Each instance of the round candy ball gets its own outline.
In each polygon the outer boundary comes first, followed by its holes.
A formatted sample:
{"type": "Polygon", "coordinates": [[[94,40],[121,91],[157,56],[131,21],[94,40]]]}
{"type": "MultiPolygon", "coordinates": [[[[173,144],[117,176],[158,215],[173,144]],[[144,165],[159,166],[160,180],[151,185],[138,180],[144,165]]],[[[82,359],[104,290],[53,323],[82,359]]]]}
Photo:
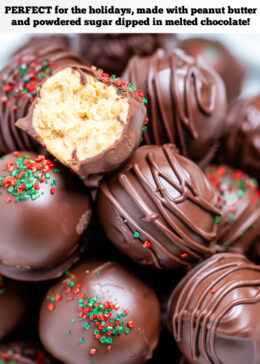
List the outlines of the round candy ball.
{"type": "Polygon", "coordinates": [[[158,343],[160,328],[160,317],[159,302],[152,289],[150,288],[131,273],[115,262],[92,262],[82,262],[66,276],[49,290],[42,304],[40,315],[39,330],[41,340],[44,346],[52,355],[63,363],[72,364],[106,363],[111,364],[142,364],[152,357],[152,353],[158,343]]]}
{"type": "Polygon", "coordinates": [[[163,146],[146,146],[139,148],[120,171],[108,177],[101,183],[97,199],[97,209],[100,221],[109,239],[122,251],[138,263],[149,265],[164,269],[190,265],[215,252],[213,247],[216,241],[217,225],[215,220],[220,211],[216,208],[217,200],[216,191],[207,178],[197,165],[190,160],[180,155],[174,145],[167,144],[163,146]]]}
{"type": "Polygon", "coordinates": [[[136,56],[131,59],[122,77],[125,81],[133,83],[137,88],[142,90],[148,101],[147,107],[149,122],[148,127],[144,134],[144,140],[146,144],[155,144],[160,145],[170,142],[176,144],[182,154],[203,165],[213,158],[216,151],[221,134],[226,108],[226,97],[224,83],[218,74],[205,63],[187,55],[182,50],[173,50],[169,56],[160,50],[151,56],[143,57],[136,56]]]}
{"type": "Polygon", "coordinates": [[[18,152],[8,155],[0,160],[0,209],[1,213],[0,226],[0,270],[5,276],[20,280],[44,280],[57,277],[77,260],[82,249],[81,238],[85,229],[88,225],[91,215],[91,207],[89,195],[84,185],[77,176],[57,162],[31,152],[18,152]]]}
{"type": "Polygon", "coordinates": [[[260,360],[260,322],[258,318],[260,311],[260,266],[255,265],[242,255],[230,253],[224,253],[215,255],[202,263],[189,272],[173,291],[168,304],[168,318],[169,326],[180,349],[190,364],[230,364],[243,363],[258,364],[260,360]]]}

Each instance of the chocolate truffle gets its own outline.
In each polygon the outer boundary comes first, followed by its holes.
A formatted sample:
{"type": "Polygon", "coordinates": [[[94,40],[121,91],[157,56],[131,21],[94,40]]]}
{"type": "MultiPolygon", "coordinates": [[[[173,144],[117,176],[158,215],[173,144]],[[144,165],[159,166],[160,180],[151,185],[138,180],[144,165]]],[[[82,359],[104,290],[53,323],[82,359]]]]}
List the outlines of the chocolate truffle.
{"type": "Polygon", "coordinates": [[[204,38],[188,38],[180,42],[179,47],[185,51],[188,55],[196,58],[199,57],[203,58],[221,77],[223,79],[226,89],[227,97],[228,101],[229,101],[237,97],[240,93],[245,75],[245,69],[235,56],[220,42],[216,40],[204,38]]]}
{"type": "Polygon", "coordinates": [[[63,34],[46,34],[44,35],[40,34],[36,34],[28,39],[20,48],[16,49],[16,50],[14,54],[20,54],[25,51],[28,51],[28,49],[33,48],[35,51],[35,48],[42,49],[49,47],[51,45],[60,46],[64,47],[69,48],[69,39],[70,39],[67,35],[63,34]]]}
{"type": "MultiPolygon", "coordinates": [[[[28,303],[26,297],[25,289],[24,285],[19,282],[13,281],[4,277],[0,273],[0,337],[0,341],[4,339],[16,329],[23,319],[26,310],[28,306],[28,303]]],[[[1,354],[0,357],[1,360],[1,354]]]]}
{"type": "Polygon", "coordinates": [[[223,82],[217,73],[203,62],[188,56],[180,50],[173,51],[170,56],[166,56],[164,52],[160,50],[150,57],[134,57],[130,60],[122,78],[134,84],[143,91],[148,100],[148,116],[150,124],[144,135],[145,144],[156,144],[161,145],[168,142],[175,143],[183,155],[189,157],[195,161],[204,164],[213,158],[222,129],[222,120],[225,114],[226,108],[225,88],[223,82]]]}
{"type": "Polygon", "coordinates": [[[218,239],[217,243],[219,244],[218,250],[228,250],[235,251],[246,254],[258,239],[260,240],[260,206],[258,186],[256,181],[240,171],[224,165],[220,166],[210,165],[205,170],[206,175],[216,188],[219,194],[219,203],[218,207],[222,211],[222,215],[219,220],[218,239]]]}
{"type": "Polygon", "coordinates": [[[100,176],[117,168],[130,156],[140,143],[142,132],[142,128],[146,119],[146,109],[143,101],[147,101],[140,92],[135,91],[132,85],[127,86],[118,79],[108,75],[101,71],[96,71],[95,67],[90,68],[89,67],[66,67],[55,73],[42,84],[38,97],[33,104],[28,115],[18,121],[17,125],[46,146],[47,150],[61,162],[71,168],[84,179],[85,183],[91,186],[95,185],[100,176]]]}
{"type": "Polygon", "coordinates": [[[41,307],[39,329],[41,340],[46,349],[56,358],[64,363],[71,364],[99,363],[114,364],[142,364],[152,357],[152,353],[158,343],[160,327],[160,317],[159,302],[152,289],[115,262],[91,262],[82,263],[71,271],[69,275],[53,286],[49,291],[41,307]]]}
{"type": "Polygon", "coordinates": [[[260,323],[259,319],[260,305],[260,266],[255,265],[242,255],[230,253],[224,253],[215,255],[197,266],[186,275],[173,292],[168,305],[168,316],[169,324],[177,344],[189,363],[196,364],[232,364],[243,363],[258,364],[260,360],[260,323]]]}
{"type": "Polygon", "coordinates": [[[0,363],[7,364],[57,364],[58,362],[54,359],[50,357],[50,355],[45,352],[41,346],[37,341],[32,341],[28,340],[26,341],[16,342],[12,342],[4,343],[0,345],[0,363]]]}
{"type": "Polygon", "coordinates": [[[240,99],[233,103],[225,119],[221,148],[219,150],[219,161],[222,163],[227,163],[248,173],[260,181],[260,94],[249,99],[240,99]]]}
{"type": "Polygon", "coordinates": [[[29,280],[33,281],[49,279],[60,275],[77,260],[82,249],[80,239],[89,222],[91,215],[90,199],[84,185],[77,176],[55,161],[47,159],[43,156],[30,152],[17,152],[0,159],[0,211],[1,215],[0,224],[0,270],[5,276],[20,280],[29,280]]]}
{"type": "Polygon", "coordinates": [[[215,219],[220,212],[216,207],[217,197],[215,190],[199,167],[189,160],[179,155],[174,144],[167,144],[163,146],[143,146],[137,150],[121,171],[110,176],[101,183],[98,195],[97,208],[100,220],[105,232],[110,240],[127,255],[139,263],[166,269],[189,265],[214,252],[217,227],[215,219]]]}
{"type": "Polygon", "coordinates": [[[34,141],[23,131],[16,128],[15,123],[18,119],[27,115],[30,106],[36,96],[38,86],[57,69],[64,65],[85,64],[87,63],[78,56],[72,53],[60,42],[50,41],[49,44],[45,36],[37,41],[29,42],[22,52],[13,56],[6,67],[0,73],[0,154],[6,154],[18,150],[34,150],[39,152],[40,145],[34,141]]]}
{"type": "Polygon", "coordinates": [[[130,57],[134,55],[144,56],[152,54],[157,48],[162,48],[169,52],[176,46],[176,38],[174,34],[110,34],[102,33],[100,34],[79,34],[73,37],[71,46],[73,50],[88,60],[90,63],[102,68],[106,72],[112,74],[121,75],[121,74],[125,68],[130,57]]]}

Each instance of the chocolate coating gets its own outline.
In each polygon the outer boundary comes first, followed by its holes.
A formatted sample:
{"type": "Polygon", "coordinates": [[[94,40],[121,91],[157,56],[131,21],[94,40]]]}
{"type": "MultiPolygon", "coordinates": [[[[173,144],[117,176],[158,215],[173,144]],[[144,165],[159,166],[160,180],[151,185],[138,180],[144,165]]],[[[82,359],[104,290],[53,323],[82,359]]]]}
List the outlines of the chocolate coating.
{"type": "Polygon", "coordinates": [[[190,271],[173,292],[168,305],[168,313],[169,325],[180,349],[190,364],[196,364],[228,364],[247,363],[258,364],[260,360],[260,324],[259,320],[260,300],[260,267],[255,265],[242,255],[227,253],[213,256],[190,271]]]}
{"type": "MultiPolygon", "coordinates": [[[[87,73],[93,76],[98,80],[108,85],[113,85],[117,90],[119,96],[127,98],[129,106],[127,117],[127,121],[124,127],[121,137],[117,140],[112,145],[93,157],[80,161],[77,157],[77,150],[76,148],[71,157],[72,161],[68,163],[69,167],[82,177],[86,185],[90,187],[96,187],[99,180],[106,174],[120,167],[131,155],[138,146],[139,146],[142,134],[142,128],[146,119],[146,109],[142,100],[135,92],[130,91],[128,87],[111,78],[108,79],[108,75],[96,71],[92,68],[86,67],[73,66],[72,69],[80,73],[82,85],[87,82],[86,77],[87,73]]],[[[16,125],[38,141],[44,145],[44,141],[41,141],[33,127],[33,112],[40,97],[40,93],[30,108],[28,115],[24,118],[17,121],[16,125]]]]}
{"type": "Polygon", "coordinates": [[[227,163],[244,171],[255,177],[260,181],[260,95],[258,95],[249,99],[241,99],[233,103],[225,119],[224,128],[221,146],[219,153],[219,161],[222,163],[227,163]]]}
{"type": "Polygon", "coordinates": [[[242,253],[246,254],[250,249],[260,238],[260,208],[258,188],[256,180],[251,178],[242,172],[223,165],[223,166],[210,165],[205,170],[206,175],[216,188],[219,194],[219,209],[223,212],[219,222],[218,237],[218,250],[223,249],[242,253]]]}
{"type": "MultiPolygon", "coordinates": [[[[0,186],[0,243],[0,270],[5,276],[20,280],[29,280],[33,281],[49,279],[59,276],[77,260],[82,249],[80,242],[83,233],[89,222],[91,215],[90,199],[84,186],[75,175],[71,173],[59,163],[54,162],[54,169],[49,171],[48,183],[40,183],[39,197],[33,200],[31,198],[17,202],[16,197],[9,193],[6,188],[0,186]],[[55,194],[51,193],[51,188],[55,188],[55,194]],[[60,173],[54,173],[57,168],[60,173]]],[[[3,170],[10,161],[17,161],[13,154],[8,154],[0,163],[0,176],[7,173],[3,170]]],[[[19,156],[29,155],[32,160],[37,159],[37,154],[30,152],[21,152],[19,156]]]]}
{"type": "Polygon", "coordinates": [[[219,211],[216,207],[217,197],[214,189],[199,167],[189,160],[179,155],[174,145],[167,144],[163,146],[145,146],[138,149],[121,171],[105,179],[100,186],[97,203],[97,209],[101,223],[107,236],[117,247],[134,260],[142,264],[153,265],[159,268],[172,268],[189,265],[208,255],[213,254],[217,227],[215,223],[215,218],[219,211]]]}
{"type": "Polygon", "coordinates": [[[204,38],[189,38],[180,42],[179,47],[185,51],[189,55],[193,57],[202,57],[222,78],[225,84],[227,97],[228,101],[230,101],[238,96],[240,93],[245,76],[245,69],[237,58],[220,42],[216,40],[204,38]]]}
{"type": "Polygon", "coordinates": [[[92,64],[103,69],[106,72],[112,74],[121,75],[121,74],[125,68],[130,57],[134,55],[144,56],[152,54],[157,48],[162,48],[169,52],[176,46],[176,38],[174,34],[77,34],[72,40],[71,48],[85,58],[92,64]]]}
{"type": "MultiPolygon", "coordinates": [[[[159,302],[152,289],[115,262],[84,262],[72,270],[69,276],[58,283],[51,288],[42,304],[40,315],[40,324],[39,329],[41,341],[47,350],[55,357],[64,363],[71,364],[99,363],[114,364],[141,364],[151,358],[154,349],[158,343],[160,322],[159,302]],[[116,319],[124,325],[123,333],[109,335],[87,316],[80,322],[79,300],[83,297],[96,297],[99,303],[105,305],[109,301],[112,305],[116,303],[121,307],[107,311],[108,317],[104,316],[102,326],[108,322],[116,329],[109,317],[114,318],[118,314],[127,310],[127,315],[116,319]],[[55,308],[51,310],[51,297],[61,294],[62,300],[54,303],[55,308]],[[101,343],[102,338],[113,338],[110,350],[107,343],[101,343]],[[127,335],[125,330],[129,322],[135,322],[133,327],[127,335]],[[74,288],[68,293],[71,281],[79,288],[76,294],[74,288]],[[96,349],[95,355],[90,353],[91,349],[96,349]],[[93,331],[99,329],[100,333],[93,331]],[[72,302],[68,297],[73,297],[72,302]],[[101,334],[96,338],[95,336],[101,334]]],[[[97,317],[98,322],[102,319],[97,317]]]]}
{"type": "Polygon", "coordinates": [[[41,34],[37,34],[29,38],[20,48],[16,49],[16,50],[14,54],[18,55],[31,48],[35,48],[36,47],[40,49],[43,49],[49,47],[50,45],[61,46],[68,48],[69,48],[69,38],[67,35],[63,34],[44,34],[46,35],[41,34]]]}
{"type": "Polygon", "coordinates": [[[12,342],[4,343],[0,345],[0,362],[8,364],[56,364],[58,363],[55,359],[51,358],[49,354],[46,353],[38,342],[32,341],[27,340],[27,341],[16,342],[12,342]]]}
{"type": "Polygon", "coordinates": [[[216,72],[201,61],[188,56],[180,50],[173,51],[170,56],[166,56],[164,52],[160,50],[150,57],[133,57],[129,62],[123,76],[126,81],[134,83],[137,87],[142,89],[148,100],[148,114],[150,125],[144,135],[145,144],[156,144],[161,145],[168,142],[176,144],[182,154],[197,162],[204,164],[213,158],[222,129],[222,120],[225,114],[226,104],[224,84],[216,72]]]}
{"type": "Polygon", "coordinates": [[[15,122],[19,119],[27,115],[29,108],[36,96],[38,86],[50,75],[57,69],[65,65],[86,64],[86,62],[59,42],[52,41],[48,42],[47,38],[45,37],[29,42],[22,52],[13,56],[5,67],[0,73],[0,154],[6,154],[18,150],[33,150],[38,152],[42,152],[41,146],[21,130],[15,126],[15,122]]]}
{"type": "MultiPolygon", "coordinates": [[[[21,322],[28,306],[28,302],[26,298],[25,289],[24,285],[15,281],[10,280],[0,275],[0,323],[1,321],[0,330],[0,340],[2,340],[12,333],[21,322]]],[[[0,355],[0,361],[1,359],[1,353],[0,355]]]]}

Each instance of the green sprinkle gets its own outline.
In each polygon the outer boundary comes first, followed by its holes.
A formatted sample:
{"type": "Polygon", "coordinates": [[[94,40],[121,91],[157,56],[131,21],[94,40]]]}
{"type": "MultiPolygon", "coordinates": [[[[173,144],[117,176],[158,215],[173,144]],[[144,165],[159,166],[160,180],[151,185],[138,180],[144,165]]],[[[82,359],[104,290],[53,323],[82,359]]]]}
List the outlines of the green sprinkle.
{"type": "Polygon", "coordinates": [[[53,170],[55,174],[56,173],[60,173],[60,169],[57,169],[57,168],[53,170]]]}
{"type": "Polygon", "coordinates": [[[138,231],[134,231],[133,236],[135,238],[139,238],[140,234],[138,231]]]}
{"type": "Polygon", "coordinates": [[[230,221],[234,221],[235,220],[235,216],[234,215],[230,215],[229,218],[230,221]]]}
{"type": "Polygon", "coordinates": [[[129,92],[130,91],[134,91],[135,90],[135,86],[133,84],[129,84],[128,87],[129,92]]]}
{"type": "Polygon", "coordinates": [[[82,343],[84,342],[84,340],[81,336],[81,338],[79,338],[79,342],[82,343]]]}
{"type": "Polygon", "coordinates": [[[144,126],[142,129],[142,131],[146,131],[147,130],[147,126],[144,126]]]}
{"type": "Polygon", "coordinates": [[[220,216],[216,216],[215,221],[215,223],[219,223],[220,221],[220,216]]]}
{"type": "Polygon", "coordinates": [[[228,241],[224,241],[226,242],[223,242],[222,246],[226,248],[230,247],[229,246],[229,242],[228,241]]]}
{"type": "Polygon", "coordinates": [[[72,333],[70,331],[66,331],[66,335],[70,335],[72,333]]]}
{"type": "Polygon", "coordinates": [[[90,326],[87,322],[85,323],[84,323],[83,327],[87,330],[91,329],[90,328],[90,326]]]}
{"type": "Polygon", "coordinates": [[[72,319],[72,323],[75,323],[76,321],[76,319],[72,319]]]}
{"type": "Polygon", "coordinates": [[[240,197],[244,196],[244,191],[240,189],[237,191],[237,195],[240,197]]]}
{"type": "Polygon", "coordinates": [[[147,104],[148,101],[147,100],[144,96],[142,99],[142,100],[144,104],[147,104]]]}
{"type": "Polygon", "coordinates": [[[103,336],[99,339],[102,344],[104,344],[106,342],[106,338],[107,337],[103,336]]]}
{"type": "Polygon", "coordinates": [[[97,275],[101,274],[100,273],[100,271],[98,270],[94,273],[97,275]]]}
{"type": "Polygon", "coordinates": [[[55,301],[55,297],[52,297],[51,300],[53,303],[55,301]]]}
{"type": "Polygon", "coordinates": [[[75,282],[71,281],[70,280],[70,284],[69,282],[70,287],[74,287],[75,286],[75,282]]]}
{"type": "Polygon", "coordinates": [[[125,333],[128,334],[129,334],[130,330],[131,329],[127,327],[125,330],[125,333]]]}

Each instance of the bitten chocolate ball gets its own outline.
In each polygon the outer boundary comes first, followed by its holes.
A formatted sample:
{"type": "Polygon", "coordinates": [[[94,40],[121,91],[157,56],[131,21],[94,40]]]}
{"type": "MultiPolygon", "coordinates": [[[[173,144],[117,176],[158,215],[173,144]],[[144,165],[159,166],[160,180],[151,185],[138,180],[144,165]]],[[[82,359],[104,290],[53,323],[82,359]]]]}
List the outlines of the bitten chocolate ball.
{"type": "Polygon", "coordinates": [[[74,54],[59,41],[53,39],[48,42],[45,36],[37,40],[29,42],[20,53],[13,56],[8,63],[0,73],[0,154],[6,154],[18,150],[33,150],[38,152],[41,150],[41,146],[26,134],[15,126],[15,122],[27,114],[30,106],[37,94],[37,89],[42,82],[56,70],[65,65],[86,64],[86,62],[78,56],[74,54]]]}
{"type": "Polygon", "coordinates": [[[16,124],[42,144],[46,146],[47,150],[61,162],[69,167],[82,177],[87,185],[91,186],[96,184],[99,178],[117,168],[130,156],[140,143],[142,132],[142,128],[146,119],[146,109],[143,102],[144,98],[141,92],[134,90],[132,85],[127,87],[119,79],[111,77],[101,71],[96,71],[95,68],[79,67],[66,67],[52,75],[42,84],[38,97],[33,104],[28,115],[24,119],[20,119],[16,124]]]}
{"type": "Polygon", "coordinates": [[[84,262],[72,270],[69,275],[64,278],[50,289],[41,307],[39,329],[41,341],[45,347],[52,355],[63,363],[72,364],[104,363],[109,364],[142,364],[152,357],[153,351],[158,343],[160,327],[160,317],[159,302],[152,289],[115,262],[107,262],[84,262]]]}
{"type": "Polygon", "coordinates": [[[40,344],[36,341],[32,341],[26,340],[28,341],[15,342],[11,341],[11,342],[0,344],[0,363],[7,364],[58,364],[58,362],[54,359],[47,353],[43,349],[40,344]]]}
{"type": "MultiPolygon", "coordinates": [[[[25,313],[28,306],[28,300],[26,297],[26,290],[23,284],[11,280],[4,277],[0,274],[0,337],[0,341],[4,339],[16,329],[23,319],[25,313]]],[[[1,360],[1,353],[0,358],[1,360]]]]}
{"type": "Polygon", "coordinates": [[[71,173],[67,169],[57,162],[31,152],[17,152],[0,159],[0,209],[1,213],[0,226],[0,270],[5,276],[20,280],[29,280],[33,281],[50,279],[60,275],[77,260],[82,249],[80,239],[89,222],[91,215],[90,199],[85,187],[76,175],[71,173]]]}
{"type": "Polygon", "coordinates": [[[182,154],[197,162],[204,164],[213,158],[222,129],[222,120],[225,114],[226,108],[225,88],[222,80],[215,71],[199,60],[188,56],[180,50],[173,51],[170,56],[166,56],[164,52],[160,50],[150,57],[134,57],[130,60],[122,78],[134,84],[143,91],[148,100],[148,115],[150,124],[144,135],[145,144],[156,144],[160,145],[170,142],[176,144],[182,154]]]}
{"type": "Polygon", "coordinates": [[[220,42],[216,40],[204,38],[188,38],[180,42],[179,47],[185,51],[188,55],[196,58],[201,57],[220,75],[223,80],[225,84],[227,96],[228,101],[229,101],[237,97],[240,93],[245,76],[245,69],[235,56],[220,42]]]}
{"type": "Polygon", "coordinates": [[[189,363],[196,364],[232,364],[243,363],[258,364],[260,360],[260,323],[259,319],[260,307],[260,266],[255,265],[242,255],[228,253],[213,256],[190,271],[174,290],[168,304],[168,316],[169,324],[177,344],[189,363]]]}
{"type": "Polygon", "coordinates": [[[255,177],[260,181],[260,95],[258,95],[249,99],[241,99],[233,103],[225,119],[221,148],[219,150],[219,161],[222,163],[227,163],[244,171],[255,177]]]}
{"type": "Polygon", "coordinates": [[[217,226],[215,219],[220,211],[216,208],[217,200],[215,190],[199,167],[189,160],[179,155],[174,145],[167,144],[163,146],[144,146],[137,150],[121,171],[110,176],[102,182],[98,193],[97,208],[100,220],[105,232],[110,240],[127,255],[139,263],[166,269],[189,265],[214,252],[216,238],[217,226]]]}
{"type": "Polygon", "coordinates": [[[71,46],[74,51],[78,53],[90,62],[90,63],[102,68],[106,72],[112,74],[121,75],[121,74],[125,68],[130,57],[134,55],[144,56],[152,54],[157,48],[162,48],[169,52],[176,46],[176,38],[174,34],[108,34],[79,34],[74,37],[71,42],[71,46]]]}
{"type": "Polygon", "coordinates": [[[234,251],[246,254],[260,238],[260,205],[258,185],[256,180],[251,178],[242,172],[223,165],[222,166],[210,165],[205,170],[206,175],[213,184],[219,193],[218,197],[219,203],[218,207],[222,211],[222,215],[219,220],[218,238],[217,243],[219,246],[218,250],[227,250],[234,251]]]}

